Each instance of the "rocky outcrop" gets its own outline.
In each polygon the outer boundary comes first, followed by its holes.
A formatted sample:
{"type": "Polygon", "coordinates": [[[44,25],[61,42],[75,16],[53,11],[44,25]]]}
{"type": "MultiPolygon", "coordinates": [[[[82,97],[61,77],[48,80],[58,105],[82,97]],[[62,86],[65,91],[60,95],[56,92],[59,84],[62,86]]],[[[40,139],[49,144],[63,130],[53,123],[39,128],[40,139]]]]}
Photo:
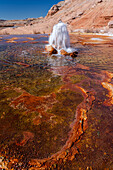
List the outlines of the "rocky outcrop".
{"type": "Polygon", "coordinates": [[[108,23],[109,28],[113,28],[113,20],[108,23]]]}
{"type": "Polygon", "coordinates": [[[24,24],[23,27],[14,28],[8,28],[0,31],[0,34],[4,34],[6,32],[10,34],[25,34],[44,33],[51,33],[53,26],[53,25],[57,24],[60,19],[62,19],[63,22],[66,23],[70,32],[76,32],[76,30],[80,30],[80,29],[87,32],[92,31],[94,31],[99,30],[97,31],[109,29],[109,26],[111,29],[111,24],[109,25],[108,23],[113,20],[113,1],[109,0],[89,0],[91,1],[83,0],[66,0],[60,2],[56,5],[52,5],[54,6],[49,10],[48,14],[44,18],[38,19],[31,21],[27,22],[27,24],[24,24]]]}
{"type": "Polygon", "coordinates": [[[48,12],[47,16],[51,16],[55,14],[56,12],[60,10],[60,8],[64,5],[64,1],[62,1],[57,4],[52,6],[50,10],[48,12]]]}
{"type": "Polygon", "coordinates": [[[40,17],[38,18],[29,18],[21,20],[0,20],[0,27],[5,27],[3,28],[8,27],[15,27],[24,26],[31,25],[35,23],[36,23],[44,17],[40,17]]]}

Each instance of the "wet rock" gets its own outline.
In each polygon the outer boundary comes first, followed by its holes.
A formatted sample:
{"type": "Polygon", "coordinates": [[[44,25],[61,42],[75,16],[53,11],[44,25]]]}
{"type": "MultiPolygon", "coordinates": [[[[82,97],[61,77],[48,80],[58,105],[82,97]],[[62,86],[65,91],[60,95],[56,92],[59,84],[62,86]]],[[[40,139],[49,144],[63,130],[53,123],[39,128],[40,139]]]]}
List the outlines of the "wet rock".
{"type": "Polygon", "coordinates": [[[113,105],[113,85],[110,83],[106,82],[102,82],[102,86],[109,91],[108,95],[108,99],[104,101],[104,104],[108,106],[109,106],[113,105]]]}
{"type": "Polygon", "coordinates": [[[69,53],[63,49],[62,48],[60,52],[61,54],[62,55],[69,55],[69,53]]]}
{"type": "Polygon", "coordinates": [[[67,51],[63,49],[62,48],[60,52],[62,56],[63,55],[66,55],[64,56],[69,55],[73,58],[76,57],[77,57],[78,52],[74,49],[68,51],[68,48],[67,51]]]}
{"type": "Polygon", "coordinates": [[[57,54],[57,50],[51,45],[46,45],[45,48],[45,50],[51,54],[57,54]]]}
{"type": "Polygon", "coordinates": [[[78,52],[77,51],[73,51],[75,52],[70,53],[70,56],[73,58],[77,57],[78,52]]]}

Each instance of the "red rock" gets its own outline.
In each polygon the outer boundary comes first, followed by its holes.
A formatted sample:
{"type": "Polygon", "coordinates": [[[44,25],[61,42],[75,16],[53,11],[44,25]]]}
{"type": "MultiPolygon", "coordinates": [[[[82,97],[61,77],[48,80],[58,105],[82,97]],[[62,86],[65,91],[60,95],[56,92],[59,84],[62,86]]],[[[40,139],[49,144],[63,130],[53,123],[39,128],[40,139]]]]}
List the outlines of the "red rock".
{"type": "Polygon", "coordinates": [[[69,55],[69,53],[66,53],[68,52],[63,49],[62,48],[60,52],[62,56],[63,55],[69,55]]]}
{"type": "Polygon", "coordinates": [[[59,19],[60,19],[65,23],[67,23],[68,30],[71,32],[75,31],[78,29],[82,29],[83,31],[87,29],[87,31],[94,30],[100,30],[104,28],[112,27],[112,24],[108,24],[111,20],[112,22],[113,10],[113,1],[109,0],[93,0],[87,1],[79,0],[79,4],[77,0],[67,0],[63,2],[63,5],[59,5],[59,2],[58,4],[53,6],[49,11],[46,17],[39,19],[37,19],[29,22],[33,24],[31,25],[15,28],[8,28],[0,30],[0,34],[6,34],[4,33],[13,34],[33,34],[34,32],[47,33],[51,33],[52,31],[53,25],[57,24],[59,19]]]}
{"type": "Polygon", "coordinates": [[[51,54],[57,54],[57,50],[51,45],[46,45],[45,48],[45,50],[51,54]]]}
{"type": "Polygon", "coordinates": [[[78,52],[76,50],[72,52],[71,53],[66,51],[67,50],[61,49],[60,53],[62,54],[60,55],[66,55],[64,56],[69,55],[73,58],[76,57],[77,57],[78,52]]]}
{"type": "Polygon", "coordinates": [[[110,21],[108,24],[109,28],[113,28],[113,21],[110,21]]]}
{"type": "Polygon", "coordinates": [[[70,55],[72,58],[77,57],[78,52],[77,51],[73,51],[75,52],[70,53],[70,55]]]}
{"type": "Polygon", "coordinates": [[[55,14],[56,12],[60,10],[60,8],[64,5],[64,1],[62,1],[57,4],[52,6],[48,12],[47,16],[51,16],[55,14]]]}

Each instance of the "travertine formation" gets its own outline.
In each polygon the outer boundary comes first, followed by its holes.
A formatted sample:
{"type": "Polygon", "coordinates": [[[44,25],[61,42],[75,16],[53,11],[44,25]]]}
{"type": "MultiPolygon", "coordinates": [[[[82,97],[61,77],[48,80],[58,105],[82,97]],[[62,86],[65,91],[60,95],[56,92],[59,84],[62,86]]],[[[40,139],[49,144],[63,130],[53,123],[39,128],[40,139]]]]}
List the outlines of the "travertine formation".
{"type": "MultiPolygon", "coordinates": [[[[14,28],[7,28],[0,31],[0,34],[27,34],[46,33],[51,33],[53,26],[53,25],[57,24],[60,18],[63,22],[66,23],[70,32],[82,31],[83,32],[108,32],[112,33],[113,31],[112,25],[113,19],[113,1],[111,0],[89,0],[91,1],[83,0],[64,0],[66,1],[62,1],[50,8],[47,15],[43,18],[34,19],[30,20],[22,21],[22,24],[25,26],[14,28]]],[[[3,25],[3,20],[2,23],[3,25]]]]}

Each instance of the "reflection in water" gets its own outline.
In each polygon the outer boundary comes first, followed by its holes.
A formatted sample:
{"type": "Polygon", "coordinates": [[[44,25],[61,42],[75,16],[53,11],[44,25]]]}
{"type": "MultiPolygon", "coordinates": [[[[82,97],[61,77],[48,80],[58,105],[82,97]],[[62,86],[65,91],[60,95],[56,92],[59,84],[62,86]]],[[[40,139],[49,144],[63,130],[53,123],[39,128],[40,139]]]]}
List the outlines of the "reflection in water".
{"type": "Polygon", "coordinates": [[[48,60],[48,64],[53,67],[64,66],[75,66],[78,61],[75,57],[73,60],[70,56],[66,56],[56,55],[55,54],[51,56],[49,54],[48,60]]]}

